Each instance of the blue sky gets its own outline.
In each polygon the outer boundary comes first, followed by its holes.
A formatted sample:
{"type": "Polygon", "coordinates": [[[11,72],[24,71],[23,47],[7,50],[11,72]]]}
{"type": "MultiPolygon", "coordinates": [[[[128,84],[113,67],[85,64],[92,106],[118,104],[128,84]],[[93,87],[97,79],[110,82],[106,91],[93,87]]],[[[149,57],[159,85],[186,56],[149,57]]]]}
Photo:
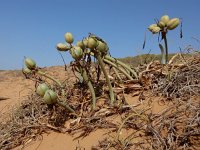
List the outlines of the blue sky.
{"type": "MultiPolygon", "coordinates": [[[[90,32],[94,33],[105,40],[109,45],[112,56],[117,57],[135,56],[136,55],[146,53],[151,49],[151,53],[160,53],[157,41],[157,37],[147,32],[147,41],[145,49],[142,51],[142,46],[146,29],[150,24],[154,23],[154,19],[159,18],[163,15],[168,14],[171,18],[176,17],[183,18],[183,39],[179,38],[180,28],[168,33],[169,49],[170,53],[179,51],[179,47],[183,48],[190,44],[196,48],[199,48],[200,44],[191,38],[193,37],[200,38],[200,8],[199,10],[200,0],[116,0],[69,0],[1,0],[0,3],[0,70],[7,69],[20,69],[23,65],[23,57],[26,56],[30,57],[37,61],[38,66],[42,67],[46,66],[63,65],[62,59],[54,46],[59,42],[64,42],[64,35],[66,32],[70,32],[74,35],[75,41],[80,40],[90,32]]],[[[68,53],[63,53],[66,62],[68,63],[72,60],[68,53]]]]}

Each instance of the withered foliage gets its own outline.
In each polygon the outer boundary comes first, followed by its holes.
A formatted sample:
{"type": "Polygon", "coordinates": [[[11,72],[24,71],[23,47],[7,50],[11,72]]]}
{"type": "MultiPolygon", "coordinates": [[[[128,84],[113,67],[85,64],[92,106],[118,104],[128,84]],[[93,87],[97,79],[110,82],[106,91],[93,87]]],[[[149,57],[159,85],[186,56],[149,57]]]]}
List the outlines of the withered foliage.
{"type": "Polygon", "coordinates": [[[2,115],[0,125],[0,149],[10,149],[21,145],[25,145],[28,141],[40,138],[42,134],[51,130],[68,134],[75,135],[76,139],[83,138],[92,132],[98,129],[109,129],[105,140],[99,141],[99,145],[93,146],[92,150],[104,150],[115,149],[119,150],[144,149],[148,150],[155,149],[171,150],[180,149],[200,149],[200,54],[196,53],[190,57],[185,58],[180,54],[175,55],[183,62],[177,64],[173,62],[173,57],[168,65],[162,65],[158,62],[153,62],[139,68],[139,79],[122,83],[118,83],[113,80],[112,83],[117,98],[116,105],[111,107],[109,104],[108,91],[105,84],[105,80],[99,81],[100,85],[96,90],[99,91],[97,103],[97,108],[94,110],[91,109],[91,97],[87,87],[79,83],[72,85],[68,89],[68,94],[66,98],[70,106],[75,110],[77,115],[71,114],[63,108],[57,105],[47,105],[43,103],[41,98],[36,95],[31,95],[28,100],[24,101],[20,106],[14,108],[9,115],[2,115]],[[159,100],[159,104],[166,106],[161,110],[156,113],[152,111],[152,105],[156,96],[159,100]],[[134,96],[138,96],[138,103],[130,106],[126,100],[125,93],[134,96]],[[121,135],[124,131],[128,131],[128,135],[121,135]],[[119,121],[113,121],[112,118],[119,118],[119,121]],[[66,121],[68,124],[66,127],[66,121]]]}

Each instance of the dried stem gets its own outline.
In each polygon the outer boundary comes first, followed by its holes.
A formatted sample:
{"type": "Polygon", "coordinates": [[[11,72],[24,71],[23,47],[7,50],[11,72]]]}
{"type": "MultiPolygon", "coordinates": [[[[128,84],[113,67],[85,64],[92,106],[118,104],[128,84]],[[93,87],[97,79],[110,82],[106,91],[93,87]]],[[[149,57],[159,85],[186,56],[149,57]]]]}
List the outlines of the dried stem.
{"type": "Polygon", "coordinates": [[[114,67],[123,73],[129,80],[133,80],[133,78],[124,70],[115,64],[110,61],[106,59],[103,59],[104,62],[114,67]]]}
{"type": "Polygon", "coordinates": [[[103,58],[106,59],[120,65],[132,73],[135,77],[137,80],[138,76],[137,73],[127,65],[124,63],[116,59],[111,57],[112,56],[107,55],[103,58]]]}

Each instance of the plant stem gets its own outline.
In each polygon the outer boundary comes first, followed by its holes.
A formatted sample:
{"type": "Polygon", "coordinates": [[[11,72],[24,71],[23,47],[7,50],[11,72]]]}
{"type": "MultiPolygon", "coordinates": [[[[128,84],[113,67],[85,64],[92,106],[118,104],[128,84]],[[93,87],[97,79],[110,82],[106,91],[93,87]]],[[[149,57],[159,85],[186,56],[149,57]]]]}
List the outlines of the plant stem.
{"type": "Polygon", "coordinates": [[[164,40],[165,48],[166,55],[165,56],[165,64],[169,63],[168,62],[168,46],[167,42],[166,31],[162,34],[164,40]]]}
{"type": "Polygon", "coordinates": [[[122,80],[118,72],[114,66],[113,69],[113,70],[117,77],[120,82],[122,82],[122,80]]]}
{"type": "Polygon", "coordinates": [[[74,110],[67,104],[59,101],[57,101],[57,104],[63,107],[68,110],[72,113],[76,114],[74,110]]]}
{"type": "Polygon", "coordinates": [[[166,55],[163,47],[159,42],[159,47],[161,51],[161,56],[162,56],[161,60],[161,64],[166,64],[166,56],[164,55],[166,55]]]}
{"type": "Polygon", "coordinates": [[[117,65],[106,59],[103,60],[103,61],[114,67],[122,72],[129,80],[133,80],[133,79],[126,71],[119,67],[117,65]]]}
{"type": "Polygon", "coordinates": [[[57,80],[51,76],[47,74],[46,73],[41,71],[37,71],[36,73],[38,73],[38,74],[43,76],[53,81],[59,86],[62,88],[62,84],[57,80]]]}
{"type": "Polygon", "coordinates": [[[115,100],[113,89],[109,78],[104,66],[105,66],[101,57],[99,53],[98,52],[95,54],[95,58],[96,57],[103,72],[106,79],[107,84],[108,84],[110,96],[111,101],[111,105],[113,105],[115,100]]]}
{"type": "Polygon", "coordinates": [[[38,74],[43,76],[53,81],[60,87],[62,91],[61,92],[62,96],[66,96],[65,93],[66,95],[64,88],[60,82],[60,81],[57,80],[51,76],[47,74],[46,73],[39,70],[35,73],[39,73],[38,74]]]}
{"type": "Polygon", "coordinates": [[[136,72],[127,65],[124,63],[116,59],[111,57],[108,55],[106,55],[104,59],[106,59],[115,63],[116,63],[120,65],[129,71],[134,75],[137,80],[138,78],[138,76],[136,72]]]}
{"type": "MultiPolygon", "coordinates": [[[[64,93],[63,94],[64,90],[62,84],[57,80],[51,76],[47,74],[46,73],[41,71],[37,71],[38,74],[43,76],[53,81],[62,88],[62,96],[64,93]]],[[[57,101],[58,104],[63,107],[70,111],[72,113],[76,114],[74,110],[67,104],[59,101],[57,101]]]]}
{"type": "Polygon", "coordinates": [[[92,105],[93,111],[96,107],[96,97],[93,85],[92,84],[88,77],[87,73],[85,68],[83,68],[79,67],[79,68],[82,73],[83,78],[84,80],[87,84],[91,93],[92,97],[92,103],[93,103],[92,105]]]}

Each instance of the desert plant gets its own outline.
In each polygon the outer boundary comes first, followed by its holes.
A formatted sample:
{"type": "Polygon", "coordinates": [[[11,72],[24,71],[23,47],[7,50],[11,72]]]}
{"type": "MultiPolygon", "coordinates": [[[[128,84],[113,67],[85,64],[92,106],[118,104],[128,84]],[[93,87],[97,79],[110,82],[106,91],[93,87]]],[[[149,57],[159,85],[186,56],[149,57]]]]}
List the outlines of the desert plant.
{"type": "Polygon", "coordinates": [[[172,30],[176,28],[180,23],[180,19],[178,18],[174,18],[170,19],[168,15],[165,15],[161,17],[160,20],[155,23],[157,24],[153,24],[148,27],[149,31],[153,33],[154,34],[158,34],[160,35],[161,33],[162,38],[164,41],[165,49],[159,42],[159,47],[161,51],[162,57],[161,63],[163,64],[167,64],[168,62],[168,49],[167,34],[169,30],[172,30]]]}
{"type": "Polygon", "coordinates": [[[135,78],[138,78],[136,72],[127,65],[120,61],[114,58],[109,55],[109,48],[107,44],[104,40],[99,37],[95,35],[90,33],[87,37],[83,38],[83,40],[79,41],[74,45],[72,45],[72,41],[69,42],[69,38],[74,39],[71,33],[69,33],[69,32],[65,34],[65,41],[68,43],[58,43],[56,47],[58,51],[69,51],[71,55],[74,59],[74,63],[73,64],[75,69],[74,70],[78,72],[82,75],[83,79],[87,84],[89,88],[92,95],[93,103],[93,109],[95,108],[96,102],[96,97],[94,88],[95,87],[91,84],[95,82],[91,79],[90,71],[91,73],[90,66],[86,66],[91,63],[91,57],[94,57],[97,61],[98,68],[102,71],[106,80],[107,85],[108,85],[110,96],[110,101],[111,105],[113,105],[115,100],[115,98],[113,90],[110,79],[109,78],[108,73],[105,67],[105,64],[109,65],[109,66],[114,68],[114,72],[119,80],[121,81],[121,77],[119,76],[119,72],[126,76],[129,80],[131,80],[135,78]]]}
{"type": "MultiPolygon", "coordinates": [[[[73,44],[74,38],[71,33],[67,32],[64,36],[66,43],[58,43],[56,46],[57,50],[63,52],[69,51],[69,52],[74,60],[71,64],[71,66],[75,72],[75,74],[81,75],[83,81],[88,87],[90,91],[92,98],[92,108],[95,109],[96,105],[96,92],[99,82],[101,72],[103,72],[109,90],[110,102],[111,105],[114,105],[115,100],[115,96],[109,75],[106,65],[110,68],[113,68],[114,73],[121,83],[124,80],[133,80],[135,77],[137,80],[138,76],[137,73],[126,64],[114,58],[109,55],[109,48],[106,42],[102,39],[93,34],[90,34],[82,40],[77,42],[76,44],[73,44]],[[92,72],[93,64],[97,66],[96,73],[92,72]],[[92,56],[96,61],[92,62],[91,60],[92,56]]],[[[75,111],[69,106],[67,102],[63,103],[62,99],[66,98],[65,87],[60,81],[51,76],[44,72],[39,68],[34,60],[30,58],[25,58],[24,61],[25,66],[23,69],[23,73],[26,75],[35,75],[42,76],[51,80],[56,84],[56,87],[51,87],[43,81],[40,81],[36,89],[36,93],[40,96],[43,97],[44,103],[49,104],[54,104],[56,103],[64,107],[70,111],[70,112],[75,113],[75,111]],[[61,93],[61,95],[58,94],[61,93]]]]}

